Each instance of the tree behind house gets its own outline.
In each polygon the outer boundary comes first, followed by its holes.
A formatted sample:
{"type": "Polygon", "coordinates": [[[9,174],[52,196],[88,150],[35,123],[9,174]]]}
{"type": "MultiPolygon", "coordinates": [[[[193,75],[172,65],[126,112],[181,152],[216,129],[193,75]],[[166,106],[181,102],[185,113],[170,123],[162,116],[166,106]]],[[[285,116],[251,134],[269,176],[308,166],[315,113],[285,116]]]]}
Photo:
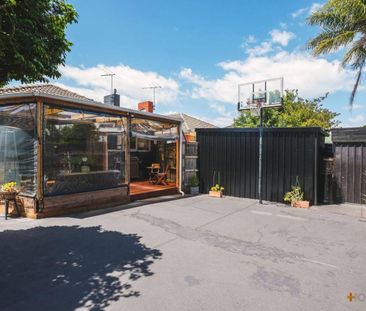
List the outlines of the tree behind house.
{"type": "Polygon", "coordinates": [[[72,5],[63,0],[2,0],[0,6],[0,88],[14,79],[23,83],[30,83],[38,81],[46,82],[48,78],[56,78],[60,77],[59,66],[65,63],[66,54],[70,49],[72,43],[66,39],[65,30],[67,26],[77,20],[77,14],[72,5]]]}
{"type": "MultiPolygon", "coordinates": [[[[310,100],[299,98],[297,90],[287,90],[285,93],[283,105],[281,108],[269,108],[263,110],[263,123],[265,127],[320,127],[324,129],[329,129],[338,126],[340,122],[335,118],[340,114],[323,107],[322,103],[327,95],[310,100]]],[[[243,128],[253,128],[259,126],[259,117],[253,116],[251,115],[250,111],[243,111],[238,118],[234,119],[234,127],[243,128]]]]}

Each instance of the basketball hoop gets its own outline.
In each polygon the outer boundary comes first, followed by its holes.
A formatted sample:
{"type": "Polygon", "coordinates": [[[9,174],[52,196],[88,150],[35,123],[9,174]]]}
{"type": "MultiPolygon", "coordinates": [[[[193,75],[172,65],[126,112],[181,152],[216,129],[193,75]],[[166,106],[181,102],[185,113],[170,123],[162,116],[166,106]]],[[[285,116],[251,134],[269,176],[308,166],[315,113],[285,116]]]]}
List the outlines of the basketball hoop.
{"type": "Polygon", "coordinates": [[[260,116],[260,112],[261,106],[260,104],[258,105],[250,105],[249,109],[250,113],[252,116],[256,117],[260,116]]]}
{"type": "Polygon", "coordinates": [[[263,115],[261,112],[262,109],[268,108],[281,107],[283,100],[283,78],[268,79],[267,80],[251,82],[238,85],[238,111],[249,111],[251,116],[259,117],[259,133],[258,156],[258,193],[259,203],[262,204],[262,181],[263,177],[262,170],[263,136],[263,115]]]}
{"type": "Polygon", "coordinates": [[[265,109],[268,108],[280,107],[282,105],[283,95],[283,78],[275,78],[266,80],[251,82],[238,85],[238,111],[249,110],[253,114],[259,115],[260,109],[261,108],[265,109]]]}

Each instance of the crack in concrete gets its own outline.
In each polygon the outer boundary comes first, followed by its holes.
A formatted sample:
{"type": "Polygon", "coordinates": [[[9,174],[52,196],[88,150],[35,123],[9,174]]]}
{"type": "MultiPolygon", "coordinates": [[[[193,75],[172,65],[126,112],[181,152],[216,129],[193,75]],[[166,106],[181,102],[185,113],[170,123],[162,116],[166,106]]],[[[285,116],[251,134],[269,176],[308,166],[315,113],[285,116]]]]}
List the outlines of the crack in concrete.
{"type": "Polygon", "coordinates": [[[203,230],[199,228],[192,228],[184,226],[170,220],[156,217],[146,214],[140,213],[130,214],[130,217],[143,221],[160,228],[167,232],[174,234],[183,239],[191,241],[197,241],[212,247],[218,248],[230,253],[241,254],[245,256],[255,257],[259,257],[265,260],[269,260],[273,262],[284,261],[291,263],[293,263],[303,257],[300,253],[288,252],[278,248],[265,246],[256,242],[246,241],[218,234],[208,230],[203,230]]]}

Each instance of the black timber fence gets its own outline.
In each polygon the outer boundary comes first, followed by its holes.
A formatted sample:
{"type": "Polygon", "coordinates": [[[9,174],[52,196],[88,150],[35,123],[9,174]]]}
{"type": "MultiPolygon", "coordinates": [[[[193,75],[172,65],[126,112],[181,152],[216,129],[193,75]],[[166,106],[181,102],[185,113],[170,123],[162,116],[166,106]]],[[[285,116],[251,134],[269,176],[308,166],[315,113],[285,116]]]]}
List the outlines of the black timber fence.
{"type": "Polygon", "coordinates": [[[332,129],[333,153],[333,164],[330,170],[330,174],[328,183],[329,187],[329,200],[332,203],[355,203],[357,204],[366,203],[366,133],[366,128],[344,128],[342,129],[332,129]]]}
{"type": "MultiPolygon", "coordinates": [[[[286,192],[291,190],[291,186],[298,180],[304,192],[305,199],[310,200],[312,204],[317,204],[322,195],[320,191],[321,177],[319,172],[324,149],[325,133],[319,128],[264,128],[263,133],[263,150],[262,199],[274,202],[283,202],[283,197],[286,192]]],[[[212,185],[219,183],[225,188],[225,194],[229,196],[258,199],[259,129],[233,128],[226,128],[222,129],[196,129],[198,143],[200,191],[206,194],[212,185]]]]}

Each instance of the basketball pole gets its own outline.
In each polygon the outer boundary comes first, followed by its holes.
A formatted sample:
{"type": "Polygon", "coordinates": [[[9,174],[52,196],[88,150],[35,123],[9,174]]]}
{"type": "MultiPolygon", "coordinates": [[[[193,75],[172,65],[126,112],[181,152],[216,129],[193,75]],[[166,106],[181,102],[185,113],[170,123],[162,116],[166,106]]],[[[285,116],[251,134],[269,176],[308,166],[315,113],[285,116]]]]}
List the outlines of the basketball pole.
{"type": "MultiPolygon", "coordinates": [[[[257,191],[259,203],[263,205],[263,191],[262,187],[263,179],[263,150],[264,128],[264,114],[263,109],[268,108],[278,107],[282,106],[283,100],[283,86],[284,82],[283,76],[279,78],[274,78],[265,80],[246,83],[240,84],[238,86],[238,111],[241,111],[249,109],[252,115],[258,116],[258,107],[259,109],[259,132],[258,155],[258,178],[257,191]],[[251,96],[246,98],[247,108],[242,108],[241,104],[244,102],[241,99],[241,87],[245,86],[251,86],[251,96]],[[275,81],[279,81],[280,85],[278,89],[272,87],[272,95],[280,94],[279,101],[276,101],[267,94],[268,90],[268,82],[273,82],[275,81]],[[255,85],[260,83],[264,83],[264,98],[260,96],[258,97],[255,96],[255,85]],[[254,105],[253,112],[252,114],[252,108],[254,105]],[[263,103],[265,103],[265,107],[263,107],[263,103]]],[[[261,89],[259,89],[259,96],[261,93],[261,89]]]]}
{"type": "MultiPolygon", "coordinates": [[[[262,180],[263,152],[263,106],[261,102],[260,105],[260,115],[259,136],[259,149],[258,156],[259,154],[258,173],[258,195],[259,203],[263,205],[262,196],[262,180]]],[[[267,81],[264,82],[265,102],[267,101],[267,81]]]]}
{"type": "Polygon", "coordinates": [[[262,160],[263,140],[263,109],[261,104],[260,106],[260,117],[259,136],[259,154],[258,173],[258,193],[259,203],[262,204],[263,204],[262,199],[262,160]]]}

